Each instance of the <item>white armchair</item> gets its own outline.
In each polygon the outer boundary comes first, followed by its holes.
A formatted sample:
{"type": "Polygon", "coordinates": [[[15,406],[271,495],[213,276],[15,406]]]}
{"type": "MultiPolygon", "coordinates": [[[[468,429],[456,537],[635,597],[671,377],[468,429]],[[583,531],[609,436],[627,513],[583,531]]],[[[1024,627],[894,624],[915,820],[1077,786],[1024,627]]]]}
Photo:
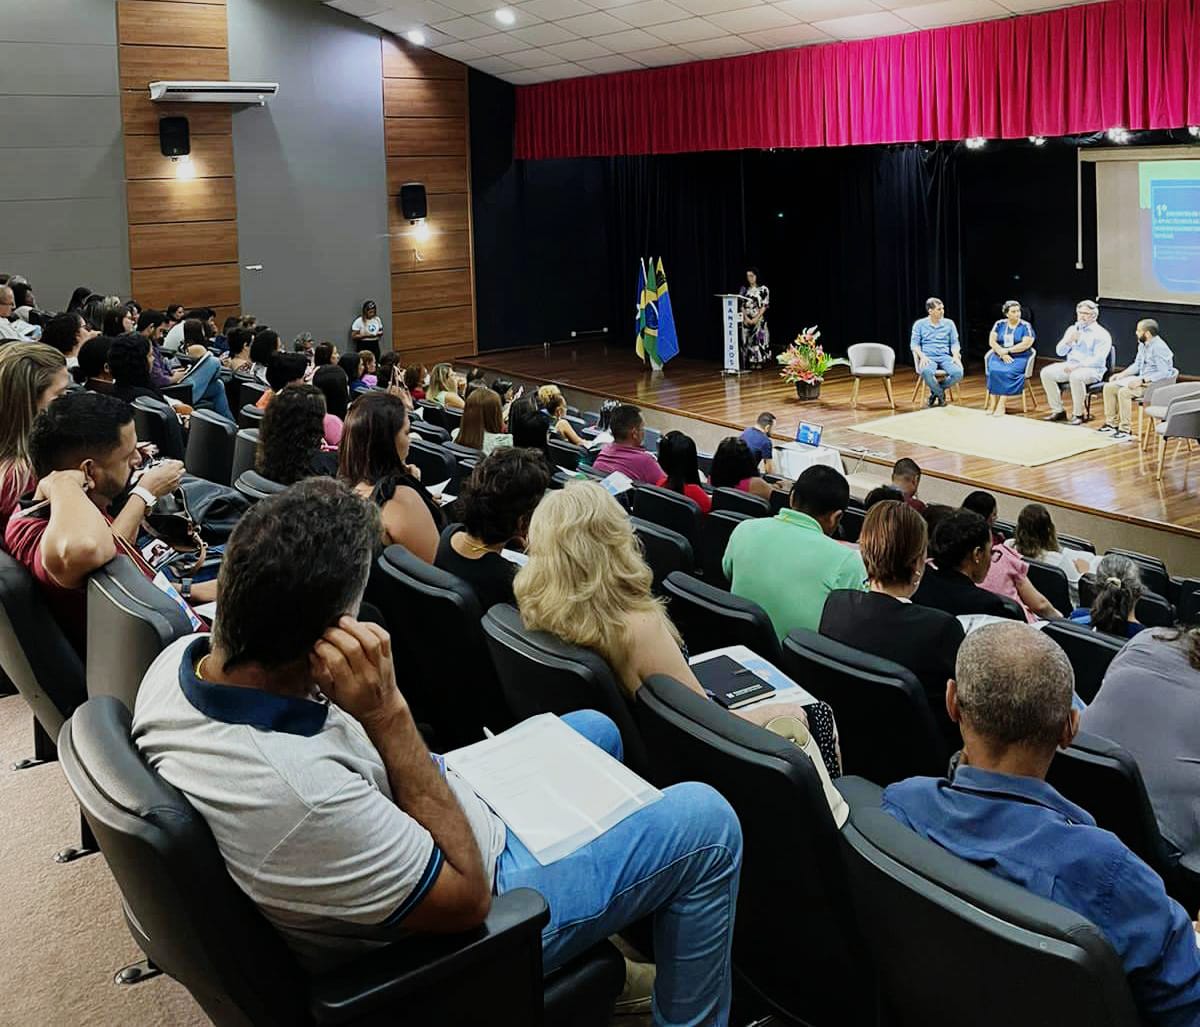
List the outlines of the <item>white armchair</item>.
{"type": "Polygon", "coordinates": [[[1187,438],[1189,453],[1194,440],[1200,439],[1200,397],[1174,399],[1167,408],[1165,417],[1155,428],[1158,438],[1158,448],[1156,472],[1156,480],[1161,481],[1168,438],[1182,441],[1187,438]]]}
{"type": "Polygon", "coordinates": [[[851,399],[852,407],[856,407],[860,383],[863,378],[883,380],[890,408],[895,408],[891,382],[894,372],[896,355],[894,349],[887,345],[875,343],[860,343],[849,346],[847,356],[850,366],[850,373],[854,380],[851,399]]]}

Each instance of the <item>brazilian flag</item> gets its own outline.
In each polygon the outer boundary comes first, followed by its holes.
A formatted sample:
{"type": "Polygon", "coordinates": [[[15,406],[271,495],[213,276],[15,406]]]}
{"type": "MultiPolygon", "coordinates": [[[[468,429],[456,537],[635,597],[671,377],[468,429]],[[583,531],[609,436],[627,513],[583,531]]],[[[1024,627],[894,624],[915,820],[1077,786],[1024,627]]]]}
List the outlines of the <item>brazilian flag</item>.
{"type": "Polygon", "coordinates": [[[640,273],[637,318],[638,332],[636,346],[637,355],[644,360],[649,359],[652,367],[661,367],[662,362],[658,354],[657,342],[658,328],[657,287],[653,262],[647,263],[643,260],[640,273]]]}

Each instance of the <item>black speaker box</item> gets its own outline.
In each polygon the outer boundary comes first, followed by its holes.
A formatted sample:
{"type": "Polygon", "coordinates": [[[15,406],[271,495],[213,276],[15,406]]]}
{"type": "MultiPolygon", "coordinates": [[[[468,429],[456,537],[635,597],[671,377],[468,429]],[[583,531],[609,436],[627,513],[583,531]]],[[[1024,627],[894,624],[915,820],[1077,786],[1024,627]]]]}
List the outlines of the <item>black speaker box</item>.
{"type": "Polygon", "coordinates": [[[401,184],[400,199],[400,206],[403,217],[409,221],[427,218],[427,202],[425,186],[415,181],[401,184]]]}
{"type": "Polygon", "coordinates": [[[182,116],[170,116],[159,119],[159,132],[161,152],[166,157],[178,157],[190,154],[190,135],[188,119],[182,116]]]}

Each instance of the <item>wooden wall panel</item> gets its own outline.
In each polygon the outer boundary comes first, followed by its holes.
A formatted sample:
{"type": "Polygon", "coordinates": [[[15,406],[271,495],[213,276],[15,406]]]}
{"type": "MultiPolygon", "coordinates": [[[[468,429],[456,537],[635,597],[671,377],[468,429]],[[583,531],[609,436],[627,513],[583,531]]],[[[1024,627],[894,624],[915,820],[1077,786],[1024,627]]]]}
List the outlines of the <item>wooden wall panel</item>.
{"type": "MultiPolygon", "coordinates": [[[[177,164],[162,155],[158,135],[128,135],[125,139],[125,166],[127,179],[176,179],[177,164]]],[[[231,135],[195,135],[190,140],[191,151],[190,156],[196,178],[233,178],[233,152],[231,135]]]]}
{"type": "Polygon", "coordinates": [[[240,280],[239,267],[236,263],[168,267],[133,270],[132,277],[134,295],[144,304],[161,309],[169,302],[180,302],[188,306],[234,306],[240,302],[240,280]]]}
{"type": "Polygon", "coordinates": [[[183,260],[188,264],[204,264],[237,263],[237,221],[204,221],[183,225],[176,223],[130,225],[129,232],[131,267],[135,269],[178,266],[183,260]]]}
{"type": "Polygon", "coordinates": [[[151,135],[157,139],[159,119],[165,116],[184,116],[188,118],[190,134],[194,138],[201,134],[231,135],[231,108],[225,105],[218,105],[187,103],[157,103],[149,99],[148,91],[144,88],[137,92],[126,91],[121,94],[122,121],[125,135],[151,135]]]}
{"type": "Polygon", "coordinates": [[[392,276],[393,312],[400,313],[463,305],[469,302],[471,294],[470,273],[465,268],[439,271],[435,270],[401,273],[392,276]]]}
{"type": "Polygon", "coordinates": [[[414,363],[421,364],[428,368],[440,362],[452,362],[457,358],[470,355],[467,343],[454,343],[446,345],[433,347],[425,346],[415,348],[395,346],[396,350],[401,353],[403,362],[407,366],[414,363]]]}
{"type": "Polygon", "coordinates": [[[229,79],[226,0],[117,0],[118,48],[132,288],[136,298],[145,305],[160,308],[169,302],[216,308],[219,318],[241,312],[231,107],[220,104],[154,104],[148,97],[148,82],[160,79],[229,79]],[[176,166],[161,155],[158,138],[159,119],[172,114],[188,117],[195,178],[176,179],[176,166]]]}
{"type": "Polygon", "coordinates": [[[180,3],[176,0],[117,0],[118,39],[124,44],[145,45],[174,45],[183,42],[189,47],[203,47],[227,50],[226,7],[212,4],[180,3]]]}
{"type": "Polygon", "coordinates": [[[392,287],[392,335],[394,348],[419,360],[443,359],[476,352],[469,142],[469,116],[465,66],[385,33],[382,41],[385,150],[387,159],[392,287]],[[398,209],[398,196],[402,182],[421,182],[427,191],[429,239],[419,244],[398,209]]]}
{"type": "Polygon", "coordinates": [[[465,117],[467,105],[466,81],[450,79],[435,79],[429,80],[402,78],[384,78],[384,115],[390,118],[465,117]]]}
{"type": "Polygon", "coordinates": [[[442,155],[465,156],[467,150],[466,127],[465,118],[393,117],[388,117],[384,120],[386,153],[390,156],[427,156],[442,155]]]}
{"type": "MultiPolygon", "coordinates": [[[[119,45],[119,77],[121,90],[145,91],[150,81],[160,80],[225,80],[229,78],[228,57],[226,49],[179,46],[123,45],[119,45]]],[[[181,4],[186,0],[172,0],[181,4]]]]}

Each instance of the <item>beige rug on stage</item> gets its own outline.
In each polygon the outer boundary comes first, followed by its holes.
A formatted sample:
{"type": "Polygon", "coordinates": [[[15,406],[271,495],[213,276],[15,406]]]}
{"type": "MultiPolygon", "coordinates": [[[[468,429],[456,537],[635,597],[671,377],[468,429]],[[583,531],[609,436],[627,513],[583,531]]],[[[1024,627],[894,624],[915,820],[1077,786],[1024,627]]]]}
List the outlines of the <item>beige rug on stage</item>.
{"type": "Polygon", "coordinates": [[[982,411],[953,405],[886,417],[854,426],[854,430],[906,442],[997,461],[1032,467],[1052,462],[1111,445],[1122,445],[1092,428],[1047,422],[1014,415],[993,418],[982,411]]]}

